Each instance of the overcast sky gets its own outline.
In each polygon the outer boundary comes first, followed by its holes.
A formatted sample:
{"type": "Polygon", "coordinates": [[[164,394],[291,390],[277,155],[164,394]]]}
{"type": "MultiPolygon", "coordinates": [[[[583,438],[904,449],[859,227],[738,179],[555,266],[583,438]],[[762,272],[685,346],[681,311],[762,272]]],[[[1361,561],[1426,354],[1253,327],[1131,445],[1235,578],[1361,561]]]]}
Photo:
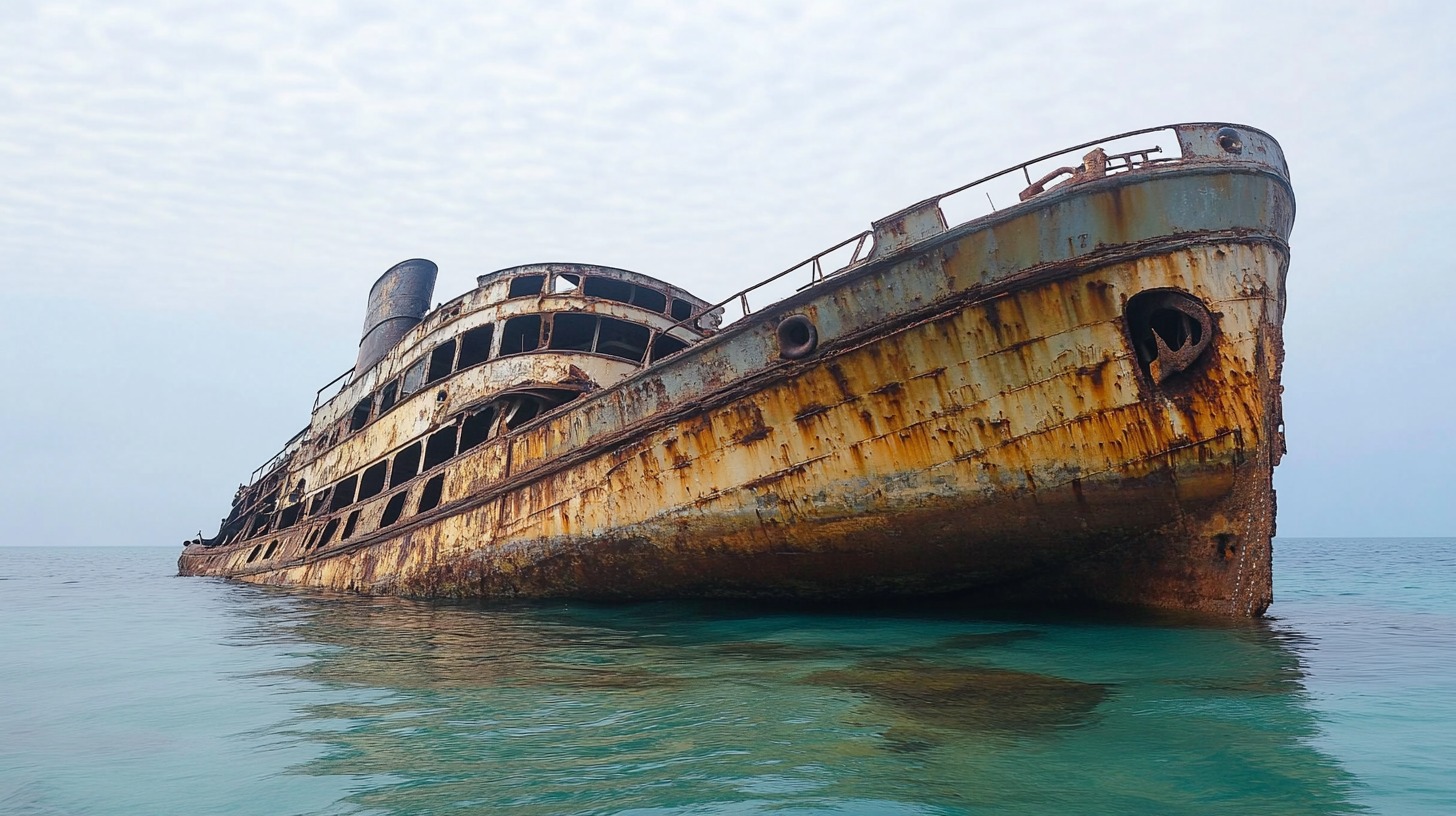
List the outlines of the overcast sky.
{"type": "Polygon", "coordinates": [[[1276,475],[1283,536],[1454,535],[1456,276],[1449,183],[1456,130],[1456,4],[1378,3],[841,3],[227,2],[61,3],[2,0],[0,14],[0,354],[8,385],[0,406],[0,544],[170,544],[215,528],[237,484],[306,422],[314,390],[353,363],[368,285],[397,260],[424,256],[441,264],[437,301],[469,289],[475,275],[514,264],[565,259],[629,267],[717,299],[843,238],[902,206],[1043,152],[1124,130],[1179,121],[1240,121],[1270,131],[1287,150],[1298,200],[1287,317],[1286,416],[1290,451],[1276,475]]]}

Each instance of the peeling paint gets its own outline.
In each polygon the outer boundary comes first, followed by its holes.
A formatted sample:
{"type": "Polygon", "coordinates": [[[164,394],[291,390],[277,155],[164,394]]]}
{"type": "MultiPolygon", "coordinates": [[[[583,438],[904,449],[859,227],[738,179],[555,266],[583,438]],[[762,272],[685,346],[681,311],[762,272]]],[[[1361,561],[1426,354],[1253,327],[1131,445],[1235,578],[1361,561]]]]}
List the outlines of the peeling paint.
{"type": "MultiPolygon", "coordinates": [[[[1176,125],[1181,158],[1094,154],[1065,182],[1028,193],[1021,204],[948,228],[934,198],[874,224],[875,249],[831,274],[806,261],[812,285],[725,327],[693,322],[721,306],[693,298],[688,318],[574,292],[509,299],[510,274],[489,275],[444,318],[429,314],[377,365],[316,411],[313,423],[244,491],[223,530],[280,515],[325,486],[386,459],[528,382],[543,414],[510,428],[503,412],[480,443],[369,497],[331,511],[302,513],[287,529],[189,543],[178,563],[183,574],[224,575],[259,583],[434,597],[871,597],[963,591],[996,600],[1122,604],[1244,617],[1262,614],[1272,598],[1273,468],[1283,451],[1280,378],[1287,244],[1294,208],[1282,156],[1272,138],[1243,126],[1176,125]],[[435,347],[474,327],[531,314],[604,314],[680,338],[688,346],[662,360],[636,363],[559,348],[493,358],[414,393],[352,435],[333,439],[351,407],[435,347]],[[782,322],[793,314],[813,321],[814,347],[802,356],[784,357],[782,322]],[[321,529],[357,510],[357,533],[321,543],[321,529]],[[406,495],[400,519],[380,527],[389,500],[406,495]],[[1239,153],[1223,147],[1217,134],[1237,126],[1239,153]],[[438,503],[417,511],[431,482],[438,486],[438,503]],[[271,559],[255,548],[277,539],[271,559]]],[[[614,279],[689,299],[661,282],[615,269],[614,279]]],[[[595,274],[538,264],[514,275],[595,274]]]]}

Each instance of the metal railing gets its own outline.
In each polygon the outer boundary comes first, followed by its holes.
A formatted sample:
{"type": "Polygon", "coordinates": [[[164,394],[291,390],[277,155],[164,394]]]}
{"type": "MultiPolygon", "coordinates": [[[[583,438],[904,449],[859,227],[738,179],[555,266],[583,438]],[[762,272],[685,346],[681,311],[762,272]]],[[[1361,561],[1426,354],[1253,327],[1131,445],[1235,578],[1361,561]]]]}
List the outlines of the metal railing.
{"type": "MultiPolygon", "coordinates": [[[[697,327],[697,320],[737,301],[744,318],[753,312],[748,295],[807,267],[810,271],[809,281],[794,291],[803,291],[869,260],[873,251],[875,230],[870,229],[853,236],[776,274],[755,283],[663,329],[653,331],[642,366],[647,367],[655,362],[650,351],[659,337],[683,326],[697,327]],[[823,267],[823,259],[854,242],[855,248],[848,262],[825,274],[823,267]],[[864,251],[867,241],[870,245],[870,252],[864,251]]],[[[899,211],[895,215],[940,205],[947,199],[1017,173],[1022,173],[1028,189],[1036,185],[1029,172],[1032,166],[1093,147],[1144,134],[1173,130],[1176,126],[1164,125],[1125,132],[1093,140],[1045,154],[1009,167],[921,201],[899,211]]],[[[1146,165],[1176,163],[1182,160],[1182,156],[1152,158],[1153,154],[1162,153],[1162,147],[1156,146],[1107,155],[1105,171],[1107,175],[1125,173],[1146,165]]],[[[950,227],[956,227],[982,216],[959,221],[950,227]]],[[[1057,168],[1070,171],[1075,168],[1057,168]]],[[[992,202],[991,211],[997,211],[992,202]]],[[[766,305],[779,302],[781,298],[766,305]]]]}
{"type": "MultiPolygon", "coordinates": [[[[352,367],[330,381],[320,388],[317,392],[312,406],[311,411],[316,411],[320,404],[320,400],[323,393],[336,383],[340,382],[354,373],[355,369],[352,367]]],[[[347,381],[339,390],[340,392],[348,385],[347,381]]]]}
{"type": "Polygon", "coordinates": [[[247,485],[250,486],[256,483],[260,477],[268,475],[284,461],[290,452],[290,448],[306,434],[309,428],[305,427],[288,440],[279,452],[275,454],[251,473],[247,485]]]}

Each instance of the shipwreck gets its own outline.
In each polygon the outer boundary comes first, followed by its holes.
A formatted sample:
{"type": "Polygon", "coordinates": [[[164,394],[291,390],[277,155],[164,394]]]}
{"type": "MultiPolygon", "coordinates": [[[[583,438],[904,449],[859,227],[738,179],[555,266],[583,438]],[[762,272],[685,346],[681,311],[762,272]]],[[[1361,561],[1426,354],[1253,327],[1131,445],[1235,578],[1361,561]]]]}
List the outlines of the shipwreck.
{"type": "Polygon", "coordinates": [[[317,395],[308,424],[241,486],[216,535],[186,542],[178,570],[257,583],[424,597],[637,599],[683,597],[873,598],[959,592],[996,601],[1127,605],[1245,617],[1261,615],[1272,599],[1273,471],[1284,449],[1281,403],[1282,325],[1294,203],[1285,158],[1272,137],[1248,126],[1198,122],[1129,132],[1039,157],[903,209],[858,235],[716,303],[644,274],[590,264],[542,263],[482,274],[475,289],[431,309],[436,265],[420,259],[396,264],[373,285],[355,365],[317,395]],[[1015,198],[952,225],[946,204],[1015,182],[1015,198]]]}

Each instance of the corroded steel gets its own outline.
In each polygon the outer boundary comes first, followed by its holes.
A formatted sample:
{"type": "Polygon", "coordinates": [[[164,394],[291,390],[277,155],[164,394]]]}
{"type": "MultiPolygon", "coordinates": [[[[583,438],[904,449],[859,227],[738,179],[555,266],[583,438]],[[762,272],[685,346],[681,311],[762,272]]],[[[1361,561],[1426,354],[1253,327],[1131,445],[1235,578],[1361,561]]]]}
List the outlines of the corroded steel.
{"type": "Polygon", "coordinates": [[[368,300],[368,306],[354,371],[362,372],[373,365],[429,312],[438,269],[433,262],[421,259],[413,259],[396,265],[381,276],[371,289],[368,300]]]}
{"type": "MultiPolygon", "coordinates": [[[[190,543],[179,561],[183,573],[224,575],[262,583],[420,596],[636,598],[686,596],[870,597],[956,591],[1027,602],[1091,601],[1244,616],[1260,615],[1271,601],[1272,471],[1283,449],[1280,403],[1285,272],[1294,205],[1278,144],[1250,127],[1203,124],[1175,126],[1181,157],[1153,159],[1151,148],[1083,162],[1083,172],[998,212],[950,228],[933,198],[875,223],[875,249],[828,276],[814,260],[812,285],[717,332],[690,330],[686,319],[573,293],[504,298],[512,275],[483,276],[480,288],[427,316],[382,361],[317,410],[306,439],[241,497],[217,538],[190,543]],[[351,410],[428,350],[488,321],[565,312],[617,315],[690,344],[663,360],[638,363],[552,349],[491,359],[416,392],[356,432],[339,433],[351,410]],[[368,469],[456,416],[523,385],[590,392],[422,472],[369,498],[273,530],[265,525],[324,485],[368,469]],[[352,536],[313,546],[320,530],[355,513],[352,536]],[[784,326],[797,316],[812,325],[813,344],[784,326]],[[413,512],[438,476],[439,503],[413,512]],[[409,508],[383,528],[390,502],[409,508]],[[263,519],[263,533],[227,532],[263,519]]],[[[695,317],[718,306],[693,299],[695,317]]]]}

